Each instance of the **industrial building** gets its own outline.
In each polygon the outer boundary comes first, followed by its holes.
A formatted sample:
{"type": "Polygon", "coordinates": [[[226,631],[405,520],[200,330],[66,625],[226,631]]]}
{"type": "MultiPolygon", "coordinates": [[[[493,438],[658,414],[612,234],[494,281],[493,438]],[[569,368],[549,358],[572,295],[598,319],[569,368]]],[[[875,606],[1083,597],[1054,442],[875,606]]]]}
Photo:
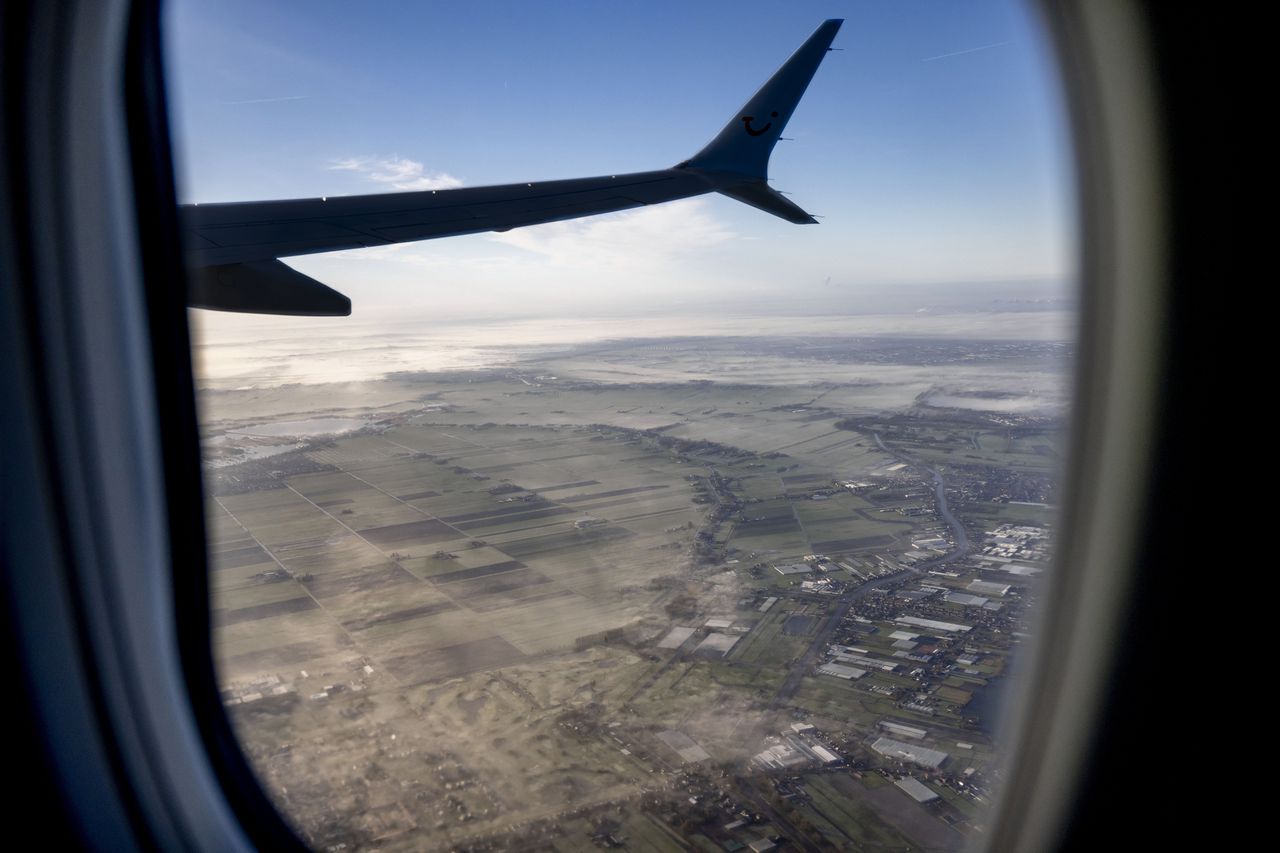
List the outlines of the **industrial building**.
{"type": "Polygon", "coordinates": [[[923,739],[927,734],[926,730],[887,720],[882,720],[879,724],[880,727],[893,734],[900,737],[909,737],[915,739],[923,739]]]}
{"type": "Polygon", "coordinates": [[[867,671],[862,669],[837,663],[828,663],[822,665],[817,668],[818,674],[828,675],[843,679],[852,680],[856,680],[866,675],[867,671]]]}
{"type": "Polygon", "coordinates": [[[944,752],[887,738],[880,737],[870,745],[873,750],[887,757],[909,762],[931,769],[938,769],[950,756],[944,752]]]}
{"type": "Polygon", "coordinates": [[[896,670],[901,664],[897,662],[885,660],[859,655],[839,653],[834,656],[835,664],[850,665],[889,672],[896,670]]]}
{"type": "Polygon", "coordinates": [[[907,616],[909,617],[899,617],[895,621],[902,624],[951,633],[963,633],[971,630],[972,626],[941,621],[907,616]]]}
{"type": "Polygon", "coordinates": [[[939,795],[918,780],[912,777],[905,777],[895,782],[895,786],[901,789],[914,799],[917,803],[926,803],[939,799],[939,795]]]}
{"type": "Polygon", "coordinates": [[[781,743],[770,747],[754,756],[753,761],[769,769],[783,769],[805,763],[809,760],[808,756],[792,744],[786,743],[781,743]]]}

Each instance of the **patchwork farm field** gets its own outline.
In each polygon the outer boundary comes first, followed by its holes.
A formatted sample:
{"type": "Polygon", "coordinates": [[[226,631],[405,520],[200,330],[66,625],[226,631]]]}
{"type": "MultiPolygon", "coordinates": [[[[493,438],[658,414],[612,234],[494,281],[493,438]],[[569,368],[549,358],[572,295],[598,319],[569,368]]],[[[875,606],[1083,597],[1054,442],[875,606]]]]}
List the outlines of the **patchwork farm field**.
{"type": "MultiPolygon", "coordinates": [[[[886,401],[909,406],[927,384],[918,369],[832,365],[800,381],[810,364],[758,359],[692,345],[601,348],[551,359],[537,369],[408,375],[373,384],[360,404],[326,405],[361,391],[345,386],[330,399],[312,387],[220,391],[211,395],[205,419],[220,435],[219,466],[209,469],[210,584],[215,662],[233,724],[267,788],[312,846],[354,849],[511,849],[535,838],[548,849],[580,849],[600,827],[616,827],[636,850],[748,844],[768,831],[795,838],[805,824],[838,848],[856,839],[954,850],[960,834],[879,775],[849,775],[889,763],[870,747],[885,720],[928,731],[929,745],[973,741],[951,767],[981,771],[996,757],[989,738],[974,729],[964,708],[1003,672],[1007,647],[998,639],[901,641],[899,590],[934,560],[915,543],[944,533],[925,465],[1016,469],[1027,483],[1051,470],[1056,440],[1040,427],[1017,433],[955,417],[885,415],[886,401]],[[796,770],[810,780],[810,800],[781,812],[760,751],[785,747],[798,721],[809,721],[841,755],[838,769],[796,770]],[[687,804],[705,797],[737,797],[739,811],[773,815],[731,830],[687,804]],[[972,656],[972,662],[935,680],[906,655],[916,647],[972,656]],[[884,666],[850,678],[817,670],[835,647],[884,666]],[[268,429],[272,423],[348,422],[347,432],[279,437],[268,429]],[[712,382],[698,372],[717,359],[726,370],[712,382]],[[255,429],[284,444],[265,456],[255,429]]],[[[1041,504],[973,501],[973,536],[1011,522],[1046,518],[1041,504]]],[[[931,599],[909,611],[947,622],[975,622],[973,607],[931,599]]],[[[971,576],[957,574],[912,595],[964,592],[971,576]]],[[[946,813],[968,816],[968,800],[946,813]]]]}

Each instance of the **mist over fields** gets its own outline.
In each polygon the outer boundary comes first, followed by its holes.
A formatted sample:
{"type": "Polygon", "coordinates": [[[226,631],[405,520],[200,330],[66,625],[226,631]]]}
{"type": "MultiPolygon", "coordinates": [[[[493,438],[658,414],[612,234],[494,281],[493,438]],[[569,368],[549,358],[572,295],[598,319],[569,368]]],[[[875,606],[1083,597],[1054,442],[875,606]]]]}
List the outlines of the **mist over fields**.
{"type": "MultiPolygon", "coordinates": [[[[677,304],[624,305],[590,314],[550,304],[538,311],[524,304],[489,310],[477,304],[445,311],[422,306],[421,298],[402,310],[354,305],[352,318],[269,317],[192,311],[198,384],[205,390],[264,388],[282,385],[379,380],[397,373],[547,366],[584,371],[586,366],[566,363],[574,352],[608,343],[669,340],[686,348],[691,340],[702,339],[748,347],[761,341],[787,339],[798,342],[883,339],[1056,343],[1064,345],[1074,338],[1074,303],[1061,283],[1039,281],[984,284],[918,285],[843,290],[831,285],[798,292],[793,296],[677,304]]],[[[798,349],[783,356],[795,369],[782,372],[750,369],[756,382],[832,381],[836,382],[883,381],[889,364],[916,365],[920,361],[909,346],[896,348],[898,358],[818,355],[798,349]]],[[[716,359],[680,364],[647,376],[641,365],[611,378],[622,381],[739,381],[742,364],[716,359]]],[[[590,378],[606,382],[610,377],[595,371],[590,378]]]]}

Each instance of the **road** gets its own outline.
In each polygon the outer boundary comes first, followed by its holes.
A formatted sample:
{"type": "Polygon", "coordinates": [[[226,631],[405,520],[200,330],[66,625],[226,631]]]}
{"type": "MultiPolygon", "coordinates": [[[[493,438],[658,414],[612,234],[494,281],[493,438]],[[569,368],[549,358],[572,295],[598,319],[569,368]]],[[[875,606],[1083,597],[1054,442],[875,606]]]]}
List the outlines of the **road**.
{"type": "Polygon", "coordinates": [[[876,579],[845,593],[827,619],[804,654],[792,665],[787,677],[770,703],[770,707],[776,709],[793,696],[799,688],[803,678],[822,658],[833,634],[852,606],[872,590],[897,582],[919,571],[912,568],[876,579]]]}
{"type": "Polygon", "coordinates": [[[803,679],[821,660],[834,633],[853,605],[872,590],[896,583],[923,570],[948,564],[968,555],[970,546],[963,526],[950,510],[945,493],[945,481],[938,470],[921,464],[900,451],[889,450],[877,432],[873,437],[881,450],[903,463],[929,472],[933,480],[937,512],[951,529],[955,542],[955,547],[943,555],[916,563],[913,567],[866,583],[846,593],[829,616],[804,654],[793,663],[787,676],[770,704],[773,709],[778,708],[798,691],[803,679]]]}
{"type": "Polygon", "coordinates": [[[767,797],[746,780],[738,779],[737,789],[739,794],[769,821],[783,830],[788,843],[797,845],[808,853],[821,853],[821,849],[797,829],[792,822],[769,802],[767,797]]]}
{"type": "Polygon", "coordinates": [[[874,439],[881,450],[908,465],[926,470],[933,478],[936,506],[938,513],[951,529],[956,543],[953,549],[940,557],[918,563],[917,567],[923,568],[946,564],[961,559],[969,553],[969,543],[963,526],[950,510],[945,493],[945,481],[939,471],[916,461],[902,452],[891,450],[886,447],[878,433],[873,433],[874,439]]]}

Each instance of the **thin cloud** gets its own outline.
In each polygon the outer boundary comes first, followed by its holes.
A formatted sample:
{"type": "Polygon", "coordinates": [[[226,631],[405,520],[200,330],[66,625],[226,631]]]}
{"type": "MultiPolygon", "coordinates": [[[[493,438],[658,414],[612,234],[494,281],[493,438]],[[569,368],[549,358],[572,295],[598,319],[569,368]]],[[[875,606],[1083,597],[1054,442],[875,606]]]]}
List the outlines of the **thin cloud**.
{"type": "Polygon", "coordinates": [[[463,180],[444,172],[429,172],[422,163],[397,156],[385,157],[354,157],[333,161],[328,168],[338,171],[351,171],[362,175],[373,181],[401,190],[433,190],[457,188],[463,185],[463,180]]]}
{"type": "Polygon", "coordinates": [[[301,96],[288,96],[265,98],[220,102],[225,106],[275,103],[307,99],[311,96],[299,95],[301,96]]]}
{"type": "Polygon", "coordinates": [[[974,53],[1012,44],[1012,40],[999,42],[935,56],[922,59],[921,62],[930,62],[974,53]]]}
{"type": "Polygon", "coordinates": [[[704,201],[693,199],[649,207],[605,217],[583,219],[544,224],[493,235],[490,240],[544,256],[555,265],[582,267],[660,263],[735,239],[737,235],[710,214],[704,201]]]}
{"type": "Polygon", "coordinates": [[[700,200],[685,200],[596,218],[529,226],[500,233],[362,249],[300,259],[299,269],[348,293],[363,306],[431,305],[431,310],[457,316],[546,316],[568,309],[564,316],[683,304],[693,298],[708,300],[718,293],[740,294],[742,283],[721,255],[739,236],[713,215],[712,206],[700,200]]]}

